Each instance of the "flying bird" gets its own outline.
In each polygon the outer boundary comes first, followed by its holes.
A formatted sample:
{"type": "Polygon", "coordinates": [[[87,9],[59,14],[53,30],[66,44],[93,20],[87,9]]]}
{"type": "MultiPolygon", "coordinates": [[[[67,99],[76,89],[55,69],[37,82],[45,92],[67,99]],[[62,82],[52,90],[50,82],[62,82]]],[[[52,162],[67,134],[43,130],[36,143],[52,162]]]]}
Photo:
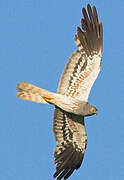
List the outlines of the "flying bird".
{"type": "Polygon", "coordinates": [[[97,113],[97,109],[95,106],[88,104],[88,97],[91,89],[100,71],[101,67],[102,50],[103,34],[103,29],[102,22],[99,22],[96,8],[95,6],[91,7],[88,3],[87,7],[87,11],[85,8],[82,9],[83,17],[81,20],[81,28],[77,26],[77,34],[73,37],[78,49],[72,54],[67,63],[60,79],[58,87],[57,94],[38,87],[27,82],[20,82],[17,86],[18,91],[17,96],[22,99],[40,103],[50,104],[55,106],[54,116],[53,123],[53,130],[55,139],[58,143],[55,148],[54,155],[56,167],[56,171],[53,176],[55,178],[58,180],[65,179],[69,178],[72,173],[80,167],[82,162],[87,144],[87,136],[85,128],[84,117],[93,115],[97,113]]]}

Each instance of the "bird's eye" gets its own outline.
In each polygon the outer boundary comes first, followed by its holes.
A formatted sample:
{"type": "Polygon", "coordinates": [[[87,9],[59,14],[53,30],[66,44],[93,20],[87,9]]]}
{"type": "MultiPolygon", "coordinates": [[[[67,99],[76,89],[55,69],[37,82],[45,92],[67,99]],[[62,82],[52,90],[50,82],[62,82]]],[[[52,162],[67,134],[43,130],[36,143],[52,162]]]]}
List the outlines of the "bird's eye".
{"type": "Polygon", "coordinates": [[[95,108],[93,106],[90,108],[91,112],[94,112],[95,110],[95,108]]]}
{"type": "Polygon", "coordinates": [[[90,109],[90,110],[92,113],[97,114],[99,112],[97,110],[93,105],[90,109]]]}

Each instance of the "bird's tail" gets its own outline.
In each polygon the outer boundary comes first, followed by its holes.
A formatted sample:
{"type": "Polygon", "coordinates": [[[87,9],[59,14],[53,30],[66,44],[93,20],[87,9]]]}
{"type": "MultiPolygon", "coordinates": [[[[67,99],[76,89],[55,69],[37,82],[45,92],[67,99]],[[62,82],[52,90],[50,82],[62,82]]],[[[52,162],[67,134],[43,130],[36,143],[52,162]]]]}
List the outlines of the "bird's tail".
{"type": "Polygon", "coordinates": [[[55,106],[55,93],[53,93],[44,89],[38,87],[27,82],[20,82],[17,86],[17,90],[18,92],[16,96],[21,99],[27,100],[39,103],[54,104],[55,106]]]}

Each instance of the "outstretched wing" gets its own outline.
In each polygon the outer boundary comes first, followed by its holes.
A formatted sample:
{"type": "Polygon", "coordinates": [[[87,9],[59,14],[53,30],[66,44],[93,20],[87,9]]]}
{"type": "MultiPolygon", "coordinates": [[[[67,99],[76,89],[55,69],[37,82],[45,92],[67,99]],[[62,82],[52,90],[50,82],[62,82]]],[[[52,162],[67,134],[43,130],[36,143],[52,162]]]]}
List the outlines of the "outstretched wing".
{"type": "MultiPolygon", "coordinates": [[[[78,98],[83,101],[87,101],[91,88],[99,73],[100,69],[101,60],[102,46],[102,23],[99,23],[95,6],[91,9],[90,5],[87,5],[88,15],[84,7],[82,10],[84,17],[81,21],[82,27],[82,31],[78,26],[77,33],[74,38],[79,50],[77,50],[73,53],[68,62],[61,77],[60,82],[58,88],[58,93],[78,98]],[[89,18],[88,16],[89,13],[89,18]]],[[[57,177],[57,180],[61,180],[62,178],[66,179],[72,174],[74,170],[79,168],[82,162],[84,155],[87,143],[87,137],[85,129],[84,121],[84,117],[76,115],[67,112],[57,107],[55,109],[54,116],[53,129],[56,141],[59,142],[55,149],[54,158],[55,156],[56,171],[53,177],[57,177]]]]}
{"type": "Polygon", "coordinates": [[[100,71],[101,60],[102,52],[102,46],[103,32],[102,23],[98,21],[98,20],[97,12],[95,6],[93,6],[92,10],[89,4],[87,7],[88,15],[84,7],[82,11],[84,18],[81,19],[82,31],[78,26],[77,31],[77,35],[75,35],[74,39],[78,47],[78,50],[74,52],[68,61],[65,68],[60,80],[60,82],[58,88],[58,93],[65,94],[63,95],[75,97],[83,101],[87,101],[91,89],[100,71]]]}
{"type": "Polygon", "coordinates": [[[66,179],[72,174],[74,170],[79,168],[82,162],[87,143],[87,137],[84,125],[84,118],[81,116],[75,115],[64,111],[56,107],[54,114],[54,120],[53,129],[56,141],[60,143],[56,146],[54,154],[55,160],[55,164],[57,164],[56,169],[56,171],[54,175],[54,178],[58,177],[57,180],[61,180],[64,176],[64,179],[66,179]]]}

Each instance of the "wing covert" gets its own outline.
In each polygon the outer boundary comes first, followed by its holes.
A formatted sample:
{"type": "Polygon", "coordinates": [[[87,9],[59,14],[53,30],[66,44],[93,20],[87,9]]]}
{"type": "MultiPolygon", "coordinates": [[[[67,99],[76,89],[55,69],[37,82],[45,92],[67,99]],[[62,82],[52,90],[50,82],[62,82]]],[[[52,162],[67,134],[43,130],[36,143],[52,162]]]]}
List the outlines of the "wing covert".
{"type": "Polygon", "coordinates": [[[58,88],[58,92],[67,96],[71,96],[76,98],[81,99],[84,101],[87,101],[91,89],[100,71],[101,63],[102,51],[102,47],[103,31],[102,24],[103,23],[99,22],[97,12],[95,7],[94,5],[92,9],[91,8],[89,4],[87,7],[88,15],[84,7],[82,10],[83,16],[84,16],[81,20],[81,24],[82,30],[79,26],[77,29],[77,33],[74,38],[75,41],[79,50],[75,51],[69,59],[65,67],[63,74],[62,74],[58,88]]]}
{"type": "Polygon", "coordinates": [[[74,170],[79,168],[82,162],[87,143],[87,137],[84,124],[84,118],[81,116],[79,116],[72,114],[66,112],[57,107],[55,108],[54,117],[53,129],[55,137],[55,138],[58,143],[58,145],[56,146],[54,154],[56,167],[56,171],[54,175],[54,178],[58,177],[59,180],[63,178],[66,179],[72,174],[74,170]]]}
{"type": "MultiPolygon", "coordinates": [[[[79,99],[83,101],[87,101],[91,89],[100,71],[102,51],[102,43],[103,35],[102,24],[103,23],[99,22],[97,12],[95,6],[91,9],[90,5],[87,5],[87,12],[84,7],[82,10],[83,16],[81,20],[81,28],[77,27],[77,33],[74,38],[75,41],[78,48],[71,56],[68,61],[62,74],[58,88],[58,93],[68,96],[74,97],[79,99]]],[[[55,139],[58,143],[55,149],[54,156],[55,157],[56,171],[53,177],[61,180],[62,178],[67,179],[74,171],[80,167],[83,160],[84,155],[87,144],[87,138],[84,121],[84,117],[72,114],[65,111],[57,107],[55,107],[54,115],[53,128],[55,139]]]]}

